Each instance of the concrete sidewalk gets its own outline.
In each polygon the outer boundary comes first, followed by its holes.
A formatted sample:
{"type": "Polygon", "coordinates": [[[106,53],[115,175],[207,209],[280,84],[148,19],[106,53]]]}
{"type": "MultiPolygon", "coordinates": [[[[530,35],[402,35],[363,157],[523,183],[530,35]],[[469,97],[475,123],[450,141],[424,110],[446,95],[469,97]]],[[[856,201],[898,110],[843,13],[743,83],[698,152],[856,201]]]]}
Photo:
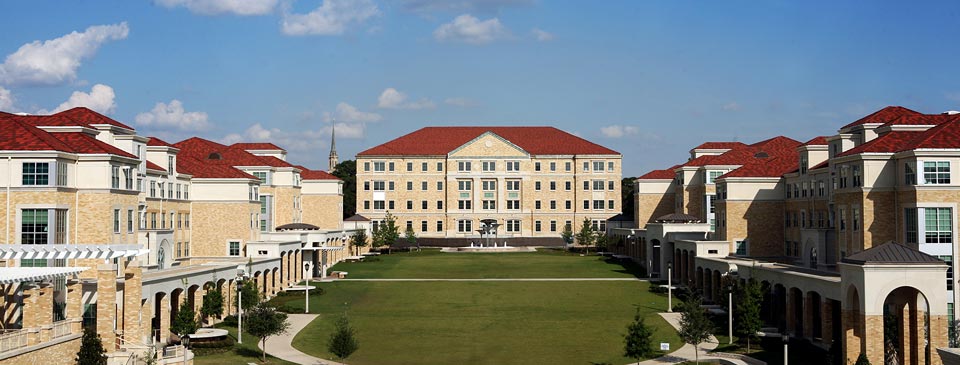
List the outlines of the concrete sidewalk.
{"type": "MultiPolygon", "coordinates": [[[[686,361],[694,361],[698,355],[700,360],[721,359],[712,355],[708,352],[718,347],[718,341],[714,336],[710,336],[707,342],[703,343],[696,350],[693,345],[685,344],[679,349],[661,357],[631,364],[646,365],[651,365],[674,364],[686,361]]],[[[681,313],[674,312],[670,313],[659,313],[670,325],[679,330],[680,324],[681,313]]],[[[749,365],[745,362],[738,359],[723,358],[724,361],[739,365],[749,365]]]]}
{"type": "Polygon", "coordinates": [[[337,362],[322,359],[311,356],[301,352],[292,347],[293,338],[308,324],[320,315],[314,314],[288,314],[288,321],[291,325],[285,334],[268,338],[266,342],[267,353],[281,359],[298,364],[315,365],[344,365],[337,362]]]}

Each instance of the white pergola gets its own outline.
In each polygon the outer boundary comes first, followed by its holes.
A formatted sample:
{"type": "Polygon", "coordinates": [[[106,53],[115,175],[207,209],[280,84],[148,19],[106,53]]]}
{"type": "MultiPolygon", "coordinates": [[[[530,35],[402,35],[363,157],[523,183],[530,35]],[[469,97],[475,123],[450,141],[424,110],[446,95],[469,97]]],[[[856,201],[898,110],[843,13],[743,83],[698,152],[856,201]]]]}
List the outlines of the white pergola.
{"type": "Polygon", "coordinates": [[[73,244],[51,245],[35,245],[9,244],[0,246],[0,259],[8,260],[13,259],[112,259],[122,257],[135,257],[149,253],[148,249],[142,249],[141,245],[131,244],[108,245],[104,244],[73,244]]]}
{"type": "Polygon", "coordinates": [[[0,285],[5,285],[25,282],[51,280],[73,276],[78,274],[88,269],[87,267],[0,267],[0,285]]]}

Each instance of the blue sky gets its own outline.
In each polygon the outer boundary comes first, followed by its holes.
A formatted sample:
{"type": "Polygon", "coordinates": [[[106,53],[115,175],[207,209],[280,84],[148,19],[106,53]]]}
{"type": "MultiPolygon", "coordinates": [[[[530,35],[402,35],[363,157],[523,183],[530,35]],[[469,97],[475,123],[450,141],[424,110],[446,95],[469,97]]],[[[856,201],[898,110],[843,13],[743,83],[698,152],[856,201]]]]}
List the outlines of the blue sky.
{"type": "Polygon", "coordinates": [[[39,114],[83,104],[172,142],[195,134],[222,142],[269,140],[289,148],[291,161],[325,169],[331,123],[336,120],[340,159],[421,127],[431,125],[552,125],[624,153],[624,176],[633,176],[684,161],[690,148],[704,141],[738,140],[749,143],[781,134],[802,141],[817,135],[835,133],[840,126],[887,105],[900,105],[931,114],[960,108],[957,68],[960,2],[848,2],[826,1],[674,1],[400,0],[388,1],[366,0],[159,0],[155,1],[55,1],[4,2],[0,8],[0,110],[39,114]]]}

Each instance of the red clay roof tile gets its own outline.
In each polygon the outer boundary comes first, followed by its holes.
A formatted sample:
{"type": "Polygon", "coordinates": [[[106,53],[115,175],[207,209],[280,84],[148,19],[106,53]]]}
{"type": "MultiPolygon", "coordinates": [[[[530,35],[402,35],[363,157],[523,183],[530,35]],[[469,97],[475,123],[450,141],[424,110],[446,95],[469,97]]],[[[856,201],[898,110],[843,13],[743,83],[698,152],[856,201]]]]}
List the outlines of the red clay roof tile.
{"type": "Polygon", "coordinates": [[[733,149],[746,146],[744,143],[738,142],[706,142],[694,148],[695,149],[733,149]]]}
{"type": "Polygon", "coordinates": [[[841,129],[845,129],[864,124],[883,124],[904,115],[917,114],[921,113],[899,106],[888,106],[842,127],[841,129]]]}
{"type": "Polygon", "coordinates": [[[284,149],[272,143],[267,142],[263,142],[259,143],[239,142],[241,143],[236,143],[230,146],[240,148],[248,151],[253,150],[276,150],[285,151],[284,149]]]}
{"type": "Polygon", "coordinates": [[[511,142],[532,155],[565,155],[578,154],[619,155],[619,153],[553,127],[426,127],[421,129],[358,153],[358,156],[385,155],[445,155],[486,132],[491,132],[511,142]]]}

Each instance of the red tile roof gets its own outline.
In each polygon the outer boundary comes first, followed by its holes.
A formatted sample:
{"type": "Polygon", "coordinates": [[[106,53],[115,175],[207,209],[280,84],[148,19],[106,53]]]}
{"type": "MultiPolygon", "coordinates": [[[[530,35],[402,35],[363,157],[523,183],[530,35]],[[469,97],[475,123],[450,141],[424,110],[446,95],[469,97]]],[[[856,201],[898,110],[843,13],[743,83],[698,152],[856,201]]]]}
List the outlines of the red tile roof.
{"type": "Polygon", "coordinates": [[[166,172],[167,170],[152,162],[148,161],[147,160],[146,165],[147,169],[162,171],[166,172]]]}
{"type": "Polygon", "coordinates": [[[928,132],[912,131],[893,131],[883,135],[837,155],[836,157],[848,156],[863,153],[893,153],[901,150],[904,145],[918,136],[928,132]]]}
{"type": "Polygon", "coordinates": [[[184,156],[178,156],[177,161],[177,170],[191,175],[195,178],[243,178],[248,179],[257,180],[259,178],[228,165],[218,164],[212,164],[207,161],[203,161],[184,156]]]}
{"type": "Polygon", "coordinates": [[[324,171],[316,170],[312,170],[300,165],[294,166],[302,171],[300,173],[302,180],[340,180],[339,178],[331,174],[324,171]]]}
{"type": "Polygon", "coordinates": [[[295,166],[285,161],[273,156],[257,156],[261,161],[269,166],[276,167],[295,167],[295,166]]]}
{"type": "Polygon", "coordinates": [[[845,129],[864,124],[883,124],[904,115],[917,114],[921,114],[921,113],[899,106],[888,106],[849,124],[845,125],[840,129],[845,129]]]}
{"type": "Polygon", "coordinates": [[[946,122],[921,133],[916,137],[903,145],[898,151],[912,150],[917,149],[960,149],[960,118],[953,118],[948,122],[946,122]]]}
{"type": "Polygon", "coordinates": [[[78,132],[71,132],[69,133],[49,133],[54,137],[62,141],[71,147],[73,151],[67,151],[82,154],[110,154],[135,159],[139,158],[116,147],[101,141],[87,134],[78,132]]]}
{"type": "Polygon", "coordinates": [[[892,120],[884,124],[883,126],[899,125],[939,125],[948,121],[955,119],[960,115],[938,114],[907,114],[892,120]]]}
{"type": "Polygon", "coordinates": [[[111,154],[131,158],[137,158],[131,154],[84,133],[76,132],[64,132],[50,133],[18,118],[12,117],[8,114],[0,115],[0,150],[31,151],[60,151],[81,154],[111,154]]]}
{"type": "Polygon", "coordinates": [[[248,151],[253,150],[276,150],[285,151],[284,149],[272,143],[248,143],[243,142],[239,143],[235,143],[229,147],[234,147],[241,148],[248,151]]]}
{"type": "Polygon", "coordinates": [[[56,114],[59,115],[65,116],[76,121],[90,125],[99,124],[106,124],[131,130],[135,130],[133,128],[96,112],[85,107],[76,107],[56,114]]]}
{"type": "Polygon", "coordinates": [[[636,180],[661,180],[672,179],[676,176],[676,172],[672,170],[668,169],[663,169],[661,170],[653,170],[641,176],[636,178],[636,180]]]}
{"type": "Polygon", "coordinates": [[[155,137],[151,136],[150,139],[147,144],[149,146],[154,146],[175,147],[171,144],[157,137],[155,137]]]}
{"type": "Polygon", "coordinates": [[[733,149],[745,146],[747,146],[743,143],[739,142],[706,142],[694,148],[695,149],[733,149]]]}
{"type": "Polygon", "coordinates": [[[783,136],[780,136],[728,151],[720,155],[712,156],[701,156],[682,165],[683,166],[731,165],[744,165],[756,159],[758,155],[765,154],[770,157],[785,156],[797,156],[796,148],[800,145],[800,142],[783,136]]]}
{"type": "Polygon", "coordinates": [[[421,129],[361,152],[357,156],[382,155],[446,155],[461,146],[487,132],[493,133],[507,140],[533,155],[564,155],[579,154],[618,155],[620,153],[552,127],[426,127],[421,129]]]}
{"type": "Polygon", "coordinates": [[[828,145],[828,143],[826,139],[826,136],[819,136],[811,139],[804,143],[803,142],[803,146],[814,145],[828,145]]]}
{"type": "Polygon", "coordinates": [[[194,137],[176,143],[173,145],[181,150],[178,156],[185,156],[195,159],[204,163],[234,166],[272,166],[263,159],[239,148],[231,148],[222,144],[198,137],[194,137]],[[209,158],[215,153],[220,155],[220,159],[213,159],[209,158]]]}
{"type": "Polygon", "coordinates": [[[798,169],[798,156],[778,156],[780,157],[759,158],[755,161],[749,163],[728,173],[721,176],[720,178],[739,177],[779,177],[785,174],[798,169]]]}

